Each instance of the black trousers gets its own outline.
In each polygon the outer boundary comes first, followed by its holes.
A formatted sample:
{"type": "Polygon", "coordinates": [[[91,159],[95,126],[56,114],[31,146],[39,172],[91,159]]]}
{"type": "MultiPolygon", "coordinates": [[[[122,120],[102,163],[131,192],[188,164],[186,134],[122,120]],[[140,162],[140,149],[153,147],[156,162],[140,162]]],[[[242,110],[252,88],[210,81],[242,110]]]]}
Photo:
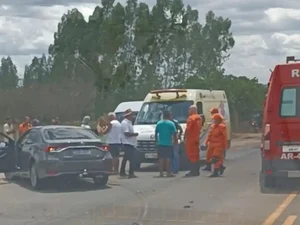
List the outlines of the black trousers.
{"type": "Polygon", "coordinates": [[[124,144],[123,147],[124,154],[123,159],[121,164],[120,175],[126,174],[125,173],[125,169],[127,161],[129,161],[130,165],[129,166],[129,175],[133,175],[134,174],[135,166],[135,158],[136,150],[134,146],[126,144],[124,144]]]}

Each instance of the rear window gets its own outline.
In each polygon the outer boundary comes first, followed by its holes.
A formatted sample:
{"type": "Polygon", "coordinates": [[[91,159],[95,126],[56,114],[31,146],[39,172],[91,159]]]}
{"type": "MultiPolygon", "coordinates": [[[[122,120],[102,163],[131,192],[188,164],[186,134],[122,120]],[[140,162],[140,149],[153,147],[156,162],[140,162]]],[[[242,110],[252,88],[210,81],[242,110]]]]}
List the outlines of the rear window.
{"type": "Polygon", "coordinates": [[[286,88],[282,89],[281,99],[280,110],[280,116],[285,117],[300,117],[300,102],[299,104],[300,96],[300,87],[293,87],[289,88],[286,88]]]}
{"type": "Polygon", "coordinates": [[[93,131],[79,127],[77,128],[72,128],[59,127],[55,128],[50,128],[46,129],[43,131],[43,135],[46,140],[55,140],[74,139],[99,139],[99,138],[93,131]]]}

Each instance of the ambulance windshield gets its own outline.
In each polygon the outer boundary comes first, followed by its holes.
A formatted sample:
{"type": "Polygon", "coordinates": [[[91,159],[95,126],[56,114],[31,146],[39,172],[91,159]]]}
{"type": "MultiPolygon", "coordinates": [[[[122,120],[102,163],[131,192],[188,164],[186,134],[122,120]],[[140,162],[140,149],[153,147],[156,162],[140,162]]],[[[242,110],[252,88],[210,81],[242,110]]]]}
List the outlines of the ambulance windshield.
{"type": "Polygon", "coordinates": [[[136,125],[149,124],[155,124],[160,120],[162,119],[162,115],[163,111],[168,111],[172,112],[173,118],[179,122],[180,123],[186,123],[188,116],[188,111],[189,107],[193,104],[193,101],[162,101],[160,102],[152,102],[144,103],[136,119],[135,123],[136,125]]]}

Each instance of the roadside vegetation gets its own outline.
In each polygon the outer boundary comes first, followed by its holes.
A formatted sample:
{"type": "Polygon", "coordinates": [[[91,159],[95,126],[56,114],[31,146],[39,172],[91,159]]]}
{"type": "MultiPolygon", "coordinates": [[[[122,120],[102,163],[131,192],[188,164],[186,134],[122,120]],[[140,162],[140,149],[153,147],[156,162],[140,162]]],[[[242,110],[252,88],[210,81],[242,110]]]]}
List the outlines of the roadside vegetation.
{"type": "Polygon", "coordinates": [[[231,31],[231,19],[216,16],[212,11],[207,12],[204,25],[199,23],[199,12],[188,5],[184,5],[182,0],[159,0],[151,9],[146,3],[129,0],[124,5],[111,0],[102,0],[102,5],[97,6],[87,22],[77,9],[72,9],[62,16],[54,36],[54,41],[44,55],[34,57],[25,68],[24,79],[22,83],[18,78],[18,73],[12,58],[6,57],[1,60],[0,71],[0,118],[4,119],[8,115],[19,119],[26,115],[48,121],[57,116],[64,122],[79,121],[85,113],[91,114],[94,119],[103,113],[113,110],[120,102],[128,100],[143,100],[144,96],[152,89],[167,88],[187,88],[224,89],[229,97],[234,130],[239,128],[248,121],[255,111],[261,110],[266,89],[265,85],[259,83],[256,78],[252,79],[247,78],[247,74],[227,74],[223,66],[230,56],[229,52],[235,46],[234,35],[231,31]]]}

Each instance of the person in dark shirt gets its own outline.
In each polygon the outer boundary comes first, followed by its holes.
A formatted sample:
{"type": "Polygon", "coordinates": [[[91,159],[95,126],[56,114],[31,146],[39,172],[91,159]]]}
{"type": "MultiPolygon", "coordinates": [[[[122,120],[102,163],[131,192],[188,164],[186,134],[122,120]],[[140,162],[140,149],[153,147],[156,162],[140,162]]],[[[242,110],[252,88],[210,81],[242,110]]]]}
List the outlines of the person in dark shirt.
{"type": "Polygon", "coordinates": [[[178,140],[177,144],[174,145],[174,151],[172,161],[172,173],[177,174],[179,172],[180,166],[179,148],[179,143],[180,143],[183,132],[183,130],[178,121],[173,118],[172,113],[170,113],[170,120],[174,123],[177,133],[177,138],[178,140]]]}

